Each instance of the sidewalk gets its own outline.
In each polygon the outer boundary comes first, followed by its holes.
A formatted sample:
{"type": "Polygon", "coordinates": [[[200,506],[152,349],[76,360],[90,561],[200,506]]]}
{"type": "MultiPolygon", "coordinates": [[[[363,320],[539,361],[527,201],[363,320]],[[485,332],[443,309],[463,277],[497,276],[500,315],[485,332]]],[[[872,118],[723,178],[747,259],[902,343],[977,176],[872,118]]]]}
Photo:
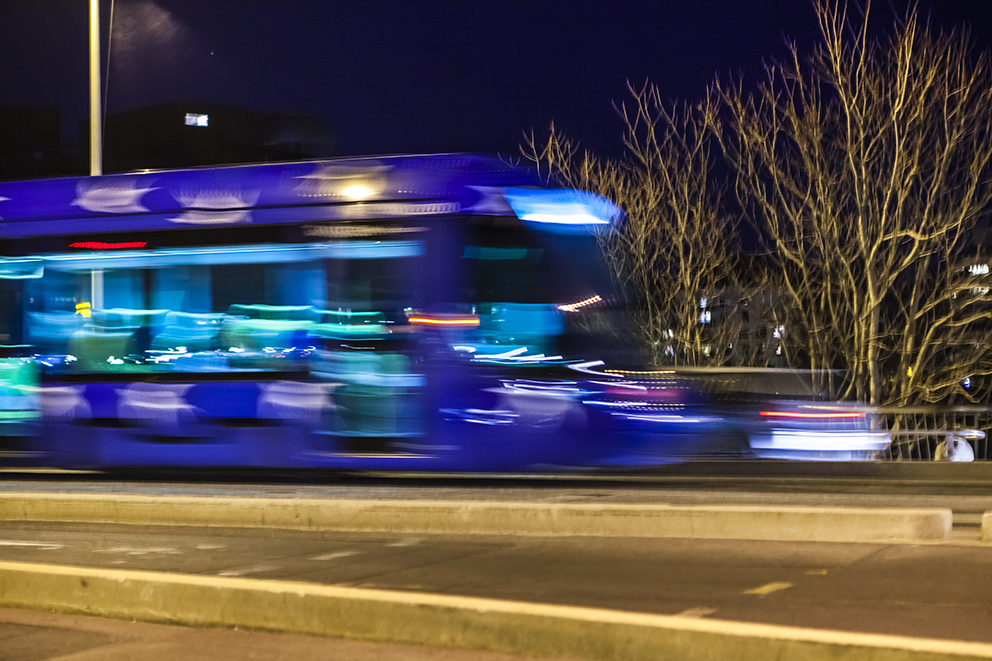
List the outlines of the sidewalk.
{"type": "Polygon", "coordinates": [[[57,614],[27,610],[0,608],[0,661],[52,661],[69,657],[76,661],[200,661],[236,660],[271,661],[325,661],[332,659],[355,661],[521,661],[528,658],[497,653],[399,644],[357,641],[288,634],[226,629],[206,629],[118,620],[86,616],[57,614]]]}

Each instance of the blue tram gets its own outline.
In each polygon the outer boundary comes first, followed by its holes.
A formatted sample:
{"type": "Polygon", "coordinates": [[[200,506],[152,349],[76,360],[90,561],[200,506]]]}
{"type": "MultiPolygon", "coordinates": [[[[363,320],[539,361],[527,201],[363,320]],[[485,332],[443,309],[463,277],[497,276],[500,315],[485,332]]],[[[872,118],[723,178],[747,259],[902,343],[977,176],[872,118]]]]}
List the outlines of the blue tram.
{"type": "MultiPolygon", "coordinates": [[[[603,388],[574,366],[597,360],[624,361],[617,325],[624,322],[611,306],[610,281],[596,250],[597,233],[618,219],[614,205],[592,194],[543,188],[531,175],[489,158],[456,154],[347,159],[151,172],[0,184],[0,339],[0,427],[3,461],[75,467],[170,466],[260,466],[387,470],[486,471],[630,463],[629,451],[597,418],[609,419],[585,401],[603,388]]],[[[634,463],[651,460],[637,439],[634,463]]]]}
{"type": "Polygon", "coordinates": [[[528,173],[480,156],[456,154],[325,160],[0,183],[0,464],[91,468],[231,466],[407,471],[508,471],[652,465],[712,450],[750,451],[746,421],[720,413],[692,382],[668,373],[635,377],[603,368],[638,364],[632,331],[615,305],[596,239],[620,218],[616,206],[594,194],[545,188],[528,173]]]}

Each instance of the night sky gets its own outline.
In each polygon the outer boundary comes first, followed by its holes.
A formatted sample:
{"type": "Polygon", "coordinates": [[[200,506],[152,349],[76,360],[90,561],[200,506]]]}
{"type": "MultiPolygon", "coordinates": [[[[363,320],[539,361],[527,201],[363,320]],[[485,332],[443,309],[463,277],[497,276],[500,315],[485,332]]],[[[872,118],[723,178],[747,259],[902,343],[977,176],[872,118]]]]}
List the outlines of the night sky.
{"type": "MultiPolygon", "coordinates": [[[[743,72],[752,81],[760,75],[762,58],[785,56],[784,36],[794,39],[806,51],[816,38],[815,15],[805,0],[646,0],[642,2],[563,0],[423,0],[338,2],[329,0],[103,0],[105,54],[112,5],[114,11],[106,108],[111,112],[167,101],[185,101],[195,113],[197,103],[216,103],[265,112],[286,112],[320,116],[336,135],[339,155],[457,151],[516,153],[524,129],[545,130],[551,120],[594,151],[618,153],[622,128],[610,104],[625,99],[627,79],[640,84],[648,77],[670,97],[697,99],[715,74],[743,72]]],[[[77,123],[87,116],[87,0],[0,0],[0,106],[60,106],[66,142],[74,142],[77,123]]],[[[985,0],[923,0],[921,7],[939,27],[969,21],[980,49],[992,43],[992,2],[985,0]]],[[[873,10],[877,26],[890,27],[894,15],[889,2],[876,0],[873,10]]],[[[891,0],[900,13],[908,0],[891,0]]]]}

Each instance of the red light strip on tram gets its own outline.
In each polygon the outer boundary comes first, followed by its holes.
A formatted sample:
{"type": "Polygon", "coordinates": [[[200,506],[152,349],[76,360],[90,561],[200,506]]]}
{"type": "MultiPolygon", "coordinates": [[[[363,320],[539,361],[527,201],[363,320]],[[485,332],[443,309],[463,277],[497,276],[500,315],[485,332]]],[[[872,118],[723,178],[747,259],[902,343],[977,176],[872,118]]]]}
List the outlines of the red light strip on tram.
{"type": "Polygon", "coordinates": [[[142,248],[147,246],[147,242],[121,242],[117,243],[95,242],[78,242],[69,244],[68,248],[79,248],[95,250],[134,248],[142,248]]]}
{"type": "Polygon", "coordinates": [[[761,411],[759,415],[769,417],[795,418],[804,419],[827,419],[850,418],[857,418],[864,417],[864,413],[854,412],[818,413],[784,412],[786,411],[761,411]]]}
{"type": "Polygon", "coordinates": [[[439,317],[417,316],[412,316],[407,318],[407,322],[411,324],[443,326],[455,326],[472,327],[481,325],[478,317],[439,317]]]}

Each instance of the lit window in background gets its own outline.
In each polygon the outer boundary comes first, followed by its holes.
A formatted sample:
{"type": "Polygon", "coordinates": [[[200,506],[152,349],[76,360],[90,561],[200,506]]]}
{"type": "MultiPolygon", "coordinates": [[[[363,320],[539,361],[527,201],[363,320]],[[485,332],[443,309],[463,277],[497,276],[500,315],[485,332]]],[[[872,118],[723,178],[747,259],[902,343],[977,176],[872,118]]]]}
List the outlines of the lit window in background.
{"type": "Polygon", "coordinates": [[[576,303],[560,305],[559,304],[558,309],[566,312],[573,312],[579,309],[598,302],[602,301],[602,299],[599,295],[595,295],[576,303]]]}
{"type": "Polygon", "coordinates": [[[190,113],[186,113],[185,118],[185,125],[189,126],[208,127],[209,117],[207,114],[190,113]]]}

